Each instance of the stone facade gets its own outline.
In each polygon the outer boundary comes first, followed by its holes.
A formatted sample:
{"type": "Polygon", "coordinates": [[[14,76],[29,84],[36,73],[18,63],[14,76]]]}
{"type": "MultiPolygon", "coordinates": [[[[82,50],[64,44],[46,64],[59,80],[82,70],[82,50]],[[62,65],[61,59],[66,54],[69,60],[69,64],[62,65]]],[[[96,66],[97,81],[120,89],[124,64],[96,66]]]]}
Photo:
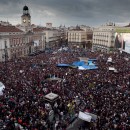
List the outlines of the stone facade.
{"type": "Polygon", "coordinates": [[[101,50],[104,51],[108,51],[112,48],[114,48],[115,34],[115,28],[116,28],[114,24],[108,24],[104,25],[94,29],[93,32],[93,43],[92,41],[93,46],[92,44],[93,49],[101,50]]]}

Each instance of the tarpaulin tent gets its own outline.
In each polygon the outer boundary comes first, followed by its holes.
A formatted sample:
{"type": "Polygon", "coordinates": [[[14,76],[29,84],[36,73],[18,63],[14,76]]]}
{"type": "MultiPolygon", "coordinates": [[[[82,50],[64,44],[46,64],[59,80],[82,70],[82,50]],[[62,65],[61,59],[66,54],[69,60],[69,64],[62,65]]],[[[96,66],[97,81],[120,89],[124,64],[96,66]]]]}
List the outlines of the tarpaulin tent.
{"type": "Polygon", "coordinates": [[[88,61],[88,65],[93,66],[94,65],[95,67],[95,65],[92,61],[88,61]]]}
{"type": "Polygon", "coordinates": [[[85,62],[83,61],[76,61],[71,64],[74,65],[78,67],[79,66],[81,66],[85,64],[85,62]]]}
{"type": "Polygon", "coordinates": [[[94,65],[92,66],[86,65],[81,66],[87,70],[91,70],[98,69],[98,67],[94,65]]]}

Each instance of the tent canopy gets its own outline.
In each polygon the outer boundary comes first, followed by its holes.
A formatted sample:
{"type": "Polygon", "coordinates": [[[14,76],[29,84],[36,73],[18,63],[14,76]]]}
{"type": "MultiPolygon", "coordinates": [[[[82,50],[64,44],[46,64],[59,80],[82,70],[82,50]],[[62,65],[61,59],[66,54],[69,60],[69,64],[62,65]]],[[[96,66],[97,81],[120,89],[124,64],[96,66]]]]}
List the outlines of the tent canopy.
{"type": "Polygon", "coordinates": [[[86,63],[83,61],[75,61],[75,63],[74,61],[72,65],[74,65],[78,67],[78,66],[82,66],[86,63]]]}
{"type": "Polygon", "coordinates": [[[92,117],[90,115],[86,114],[85,113],[80,111],[78,117],[83,120],[89,122],[91,122],[92,117]]]}
{"type": "Polygon", "coordinates": [[[111,71],[115,71],[115,68],[113,67],[109,67],[110,72],[111,71]]]}
{"type": "Polygon", "coordinates": [[[108,62],[112,62],[112,58],[110,56],[107,61],[108,62]]]}
{"type": "Polygon", "coordinates": [[[92,65],[91,66],[95,65],[92,61],[88,61],[88,65],[92,65]]]}

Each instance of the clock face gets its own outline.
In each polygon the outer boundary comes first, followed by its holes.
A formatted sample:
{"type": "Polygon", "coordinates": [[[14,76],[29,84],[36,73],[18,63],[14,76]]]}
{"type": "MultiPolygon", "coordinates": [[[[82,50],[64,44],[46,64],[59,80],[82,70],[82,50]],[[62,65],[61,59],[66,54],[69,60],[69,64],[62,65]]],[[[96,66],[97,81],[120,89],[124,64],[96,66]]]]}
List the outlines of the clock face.
{"type": "Polygon", "coordinates": [[[24,24],[26,21],[24,18],[23,20],[24,24]]]}

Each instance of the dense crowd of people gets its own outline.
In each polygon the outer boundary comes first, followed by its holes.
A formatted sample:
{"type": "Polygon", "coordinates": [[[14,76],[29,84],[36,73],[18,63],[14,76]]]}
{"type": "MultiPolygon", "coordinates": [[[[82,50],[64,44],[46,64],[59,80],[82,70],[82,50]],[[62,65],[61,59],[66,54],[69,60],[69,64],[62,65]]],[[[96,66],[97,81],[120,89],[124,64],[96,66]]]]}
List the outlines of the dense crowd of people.
{"type": "Polygon", "coordinates": [[[5,67],[5,63],[0,63],[0,80],[5,86],[4,94],[0,98],[0,121],[1,129],[6,130],[18,130],[22,129],[31,130],[65,130],[68,126],[78,115],[79,111],[83,111],[85,110],[98,116],[97,120],[93,120],[85,126],[83,125],[81,126],[89,130],[130,130],[130,105],[129,107],[130,99],[130,62],[125,59],[130,57],[126,54],[114,53],[92,52],[89,50],[78,49],[77,49],[69,49],[66,51],[55,51],[55,53],[44,53],[34,56],[29,56],[15,59],[12,61],[8,61],[5,67]],[[99,68],[95,70],[78,70],[78,68],[62,67],[57,67],[57,63],[63,63],[70,64],[74,62],[79,60],[78,56],[79,57],[97,58],[96,64],[99,68]],[[45,101],[44,96],[51,92],[59,95],[59,99],[53,103],[49,103],[45,101]],[[50,110],[54,110],[54,117],[51,121],[49,118],[50,110]],[[118,72],[109,71],[108,67],[115,67],[118,72]],[[47,80],[53,77],[57,77],[62,80],[47,80]],[[107,60],[110,56],[112,59],[112,63],[108,63],[107,60]]]}

